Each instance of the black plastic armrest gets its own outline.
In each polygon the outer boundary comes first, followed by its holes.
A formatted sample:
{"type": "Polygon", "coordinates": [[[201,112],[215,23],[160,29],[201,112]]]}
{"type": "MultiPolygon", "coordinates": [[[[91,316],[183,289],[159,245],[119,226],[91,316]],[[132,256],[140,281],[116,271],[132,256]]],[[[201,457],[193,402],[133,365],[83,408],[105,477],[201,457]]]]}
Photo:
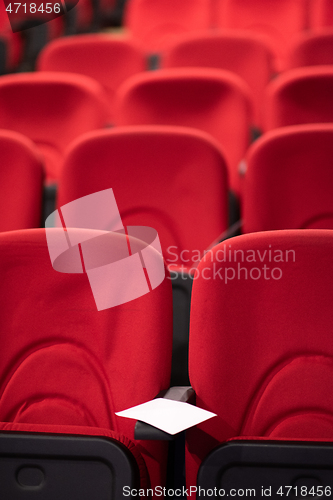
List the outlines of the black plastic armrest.
{"type": "MultiPolygon", "coordinates": [[[[176,440],[180,433],[172,435],[157,428],[149,424],[145,423],[141,421],[137,421],[135,427],[134,435],[135,439],[140,440],[156,440],[171,441],[176,440]]],[[[175,401],[186,402],[190,404],[195,404],[195,393],[191,386],[184,386],[182,387],[172,387],[166,390],[160,392],[156,397],[159,398],[170,399],[175,401]]]]}

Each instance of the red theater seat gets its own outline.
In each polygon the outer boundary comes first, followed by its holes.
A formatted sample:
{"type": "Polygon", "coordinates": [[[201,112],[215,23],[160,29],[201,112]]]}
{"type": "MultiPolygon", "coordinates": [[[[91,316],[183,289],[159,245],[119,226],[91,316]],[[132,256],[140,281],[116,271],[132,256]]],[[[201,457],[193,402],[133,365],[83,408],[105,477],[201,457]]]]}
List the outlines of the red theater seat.
{"type": "Polygon", "coordinates": [[[263,92],[274,72],[273,65],[273,54],[269,47],[254,33],[222,30],[193,34],[187,34],[179,38],[163,57],[161,64],[163,68],[184,67],[208,67],[227,70],[235,73],[245,81],[251,90],[255,106],[255,124],[260,127],[262,116],[262,98],[263,92]]]}
{"type": "Polygon", "coordinates": [[[304,66],[333,65],[333,28],[327,28],[319,31],[302,34],[295,42],[291,48],[288,66],[291,68],[295,68],[304,66]]]}
{"type": "Polygon", "coordinates": [[[310,0],[310,26],[314,29],[331,26],[333,26],[333,6],[331,0],[310,0]]]}
{"type": "Polygon", "coordinates": [[[128,40],[113,38],[109,35],[91,34],[85,35],[78,35],[71,37],[67,37],[56,40],[47,45],[40,55],[37,66],[39,70],[46,71],[72,72],[85,75],[95,79],[103,86],[108,96],[109,106],[109,118],[112,122],[113,115],[114,99],[114,95],[117,89],[126,79],[134,74],[144,71],[147,67],[146,57],[140,49],[132,42],[128,40]]]}
{"type": "Polygon", "coordinates": [[[188,338],[191,280],[186,273],[194,270],[205,250],[215,241],[220,239],[228,226],[228,184],[226,163],[217,143],[205,133],[191,129],[161,126],[126,127],[87,134],[78,140],[68,152],[59,183],[58,206],[103,189],[113,188],[121,216],[125,225],[143,225],[152,227],[158,231],[166,263],[175,271],[172,276],[174,311],[174,331],[172,385],[188,385],[188,338]]]}
{"type": "Polygon", "coordinates": [[[264,135],[250,148],[246,159],[247,169],[245,175],[243,213],[243,231],[247,233],[259,231],[282,229],[301,229],[312,228],[333,229],[332,219],[333,215],[333,152],[332,148],[333,134],[333,123],[323,125],[307,125],[288,127],[272,131],[264,135]]]}
{"type": "Polygon", "coordinates": [[[124,225],[150,226],[157,230],[160,238],[166,263],[171,267],[183,266],[187,271],[195,266],[203,253],[228,227],[228,184],[226,164],[222,153],[217,143],[205,133],[188,128],[161,126],[141,126],[139,127],[125,127],[86,134],[77,140],[68,152],[59,182],[57,203],[59,207],[76,199],[109,188],[113,189],[124,225]]]}
{"type": "Polygon", "coordinates": [[[239,192],[238,164],[243,157],[250,141],[251,107],[250,92],[246,84],[237,76],[228,71],[204,68],[176,68],[156,71],[134,76],[127,80],[119,89],[116,99],[115,125],[179,125],[203,130],[218,140],[224,152],[228,165],[230,187],[239,192]]]}
{"type": "MultiPolygon", "coordinates": [[[[328,230],[257,232],[233,238],[218,245],[199,264],[192,292],[189,361],[190,380],[196,394],[196,405],[217,414],[215,418],[187,431],[187,486],[198,485],[205,489],[225,489],[224,497],[233,489],[256,488],[256,496],[263,496],[260,487],[271,488],[271,498],[279,498],[278,489],[286,494],[285,485],[291,485],[293,494],[304,486],[315,495],[329,483],[333,446],[325,443],[333,440],[333,405],[331,395],[333,388],[333,338],[331,332],[333,313],[331,302],[333,290],[333,232],[328,230]]],[[[244,490],[237,497],[245,496],[244,490]]]]}
{"type": "Polygon", "coordinates": [[[32,142],[27,138],[18,133],[4,130],[0,130],[0,216],[0,231],[8,231],[40,227],[42,220],[42,205],[43,183],[44,175],[42,162],[38,151],[32,142]]]}
{"type": "Polygon", "coordinates": [[[105,96],[103,90],[98,83],[91,79],[80,75],[51,72],[41,72],[37,73],[25,73],[3,76],[0,80],[0,128],[16,131],[30,138],[38,147],[44,158],[48,182],[53,182],[57,180],[61,169],[64,151],[70,142],[83,133],[104,126],[107,118],[105,96]]]}
{"type": "MultiPolygon", "coordinates": [[[[27,498],[27,487],[39,485],[38,492],[44,498],[88,499],[98,498],[119,500],[122,496],[122,487],[135,483],[135,476],[141,473],[141,485],[163,485],[165,480],[166,449],[163,443],[155,441],[130,443],[134,436],[134,420],[118,417],[115,413],[153,398],[162,390],[168,388],[171,364],[172,328],[172,297],[170,280],[166,277],[158,287],[135,300],[103,310],[97,310],[87,274],[69,274],[54,270],[51,264],[44,229],[6,233],[0,234],[0,258],[2,299],[1,328],[3,339],[0,357],[1,398],[0,403],[0,449],[1,465],[0,472],[2,492],[11,492],[3,498],[27,498]],[[129,483],[120,484],[123,472],[129,483]],[[96,439],[91,436],[100,436],[108,439],[96,439]],[[72,435],[69,441],[66,434],[72,435]]],[[[94,245],[92,257],[97,259],[105,253],[101,242],[106,236],[113,252],[135,242],[138,249],[142,248],[140,241],[119,233],[105,233],[89,230],[70,229],[70,237],[79,235],[79,240],[91,239],[86,243],[94,245]]],[[[135,276],[128,276],[128,288],[135,286],[135,276]]],[[[145,246],[151,258],[158,252],[145,246]]],[[[62,229],[46,230],[64,233],[62,229]]]]}
{"type": "Polygon", "coordinates": [[[307,0],[213,0],[215,7],[215,23],[217,27],[249,30],[263,35],[263,36],[275,52],[277,59],[278,71],[283,70],[290,40],[293,36],[303,30],[307,28],[307,0]]]}
{"type": "Polygon", "coordinates": [[[332,92],[333,84],[333,67],[323,66],[299,68],[285,72],[267,86],[265,106],[266,113],[265,122],[265,129],[268,130],[279,127],[302,124],[313,123],[328,123],[333,122],[333,96],[332,92]]]}
{"type": "Polygon", "coordinates": [[[159,52],[167,47],[176,35],[186,32],[209,28],[211,19],[210,4],[210,0],[184,0],[180,1],[176,0],[128,0],[126,5],[124,22],[125,26],[133,37],[137,40],[148,53],[159,52]]]}

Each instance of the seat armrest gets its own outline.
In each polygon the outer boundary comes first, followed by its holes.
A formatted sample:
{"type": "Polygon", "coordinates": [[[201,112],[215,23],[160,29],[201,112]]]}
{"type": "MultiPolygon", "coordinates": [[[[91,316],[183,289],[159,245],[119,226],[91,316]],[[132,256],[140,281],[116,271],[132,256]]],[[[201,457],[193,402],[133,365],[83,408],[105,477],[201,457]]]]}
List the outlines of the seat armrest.
{"type": "Polygon", "coordinates": [[[171,387],[165,391],[161,391],[157,397],[160,398],[169,399],[174,401],[185,402],[191,404],[195,404],[195,392],[191,386],[174,386],[176,387],[171,387]]]}
{"type": "MultiPolygon", "coordinates": [[[[149,424],[145,423],[141,421],[137,421],[135,427],[134,435],[135,439],[140,440],[151,440],[174,441],[181,433],[176,434],[172,435],[157,428],[149,424]]],[[[172,387],[166,390],[160,392],[157,396],[157,398],[161,398],[168,399],[181,402],[185,402],[191,404],[195,404],[195,393],[191,386],[183,386],[179,387],[172,387]]]]}

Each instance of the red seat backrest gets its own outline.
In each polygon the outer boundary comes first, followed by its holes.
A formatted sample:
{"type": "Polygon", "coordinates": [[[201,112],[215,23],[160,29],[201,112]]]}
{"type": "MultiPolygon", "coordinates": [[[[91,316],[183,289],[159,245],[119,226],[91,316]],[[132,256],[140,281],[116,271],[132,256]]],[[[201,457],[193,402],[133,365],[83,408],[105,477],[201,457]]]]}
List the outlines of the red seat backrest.
{"type": "Polygon", "coordinates": [[[190,268],[196,265],[205,250],[228,228],[228,185],[226,163],[218,145],[206,134],[195,130],[177,127],[143,126],[141,127],[126,127],[87,134],[76,142],[68,152],[59,184],[58,207],[83,196],[109,188],[113,189],[123,223],[127,225],[141,225],[153,227],[157,230],[161,241],[165,259],[168,264],[183,265],[190,268]]]}
{"type": "Polygon", "coordinates": [[[238,165],[243,156],[250,142],[251,104],[248,87],[240,78],[228,71],[205,68],[178,68],[161,70],[131,77],[120,88],[117,96],[115,120],[115,125],[177,125],[195,128],[207,132],[218,140],[224,152],[228,164],[230,185],[234,190],[238,191],[238,165]]]}
{"type": "Polygon", "coordinates": [[[288,46],[291,37],[303,30],[307,27],[307,0],[215,0],[215,22],[217,27],[224,28],[232,28],[249,30],[264,36],[276,54],[277,69],[280,71],[284,69],[288,46]]]}
{"type": "Polygon", "coordinates": [[[133,37],[137,40],[146,51],[152,53],[165,49],[175,36],[188,31],[194,31],[202,29],[209,29],[211,20],[210,0],[183,0],[180,2],[177,0],[129,0],[126,5],[124,22],[125,26],[133,37]]]}
{"type": "Polygon", "coordinates": [[[307,27],[307,0],[215,0],[216,22],[217,27],[226,28],[246,29],[263,35],[271,45],[275,52],[277,57],[278,70],[284,69],[286,53],[291,37],[303,30],[307,27]]]}
{"type": "Polygon", "coordinates": [[[274,55],[268,46],[263,42],[262,38],[253,33],[228,30],[213,31],[195,34],[188,34],[180,37],[162,58],[162,68],[183,67],[207,67],[227,70],[235,73],[245,81],[251,90],[255,106],[255,124],[260,127],[262,116],[262,96],[265,88],[273,74],[273,63],[274,55]]]}
{"type": "Polygon", "coordinates": [[[42,200],[44,175],[43,166],[38,150],[30,140],[18,133],[4,130],[0,130],[0,189],[1,193],[0,200],[0,231],[8,231],[40,227],[42,220],[42,200]]]}
{"type": "Polygon", "coordinates": [[[112,122],[114,94],[117,89],[128,77],[145,70],[147,65],[146,58],[143,52],[137,47],[135,43],[128,40],[111,38],[110,36],[99,34],[89,34],[87,35],[77,35],[74,37],[67,37],[55,40],[47,45],[40,54],[37,67],[42,71],[55,71],[76,73],[88,76],[98,81],[103,87],[108,95],[109,107],[109,118],[112,122]]]}
{"type": "Polygon", "coordinates": [[[327,28],[316,32],[304,33],[296,40],[290,50],[290,54],[288,63],[288,67],[293,68],[305,66],[332,65],[333,63],[333,28],[327,28]]]}
{"type": "Polygon", "coordinates": [[[301,229],[312,228],[333,229],[332,221],[333,213],[333,153],[332,149],[333,133],[333,124],[319,124],[288,127],[272,131],[264,135],[250,148],[246,159],[247,169],[245,175],[243,213],[243,231],[247,233],[257,231],[283,229],[301,229]]]}
{"type": "Polygon", "coordinates": [[[333,26],[333,6],[331,0],[310,0],[310,26],[315,29],[318,28],[330,26],[333,26]]]}
{"type": "MultiPolygon", "coordinates": [[[[114,416],[116,412],[150,400],[169,385],[171,365],[172,335],[172,303],[171,282],[167,278],[154,290],[135,300],[101,311],[97,310],[87,274],[69,274],[55,271],[51,264],[44,229],[6,233],[0,234],[1,298],[1,331],[2,345],[0,357],[0,421],[64,426],[73,425],[110,429],[133,439],[134,421],[114,416]]],[[[155,443],[148,443],[141,448],[143,453],[148,455],[147,464],[153,483],[160,484],[164,460],[159,445],[155,443]]],[[[123,245],[127,235],[112,233],[114,248],[123,245]]],[[[97,231],[83,230],[92,239],[97,231]]],[[[134,282],[129,279],[128,286],[133,286],[134,282]]]]}
{"type": "Polygon", "coordinates": [[[328,123],[333,122],[333,100],[332,96],[333,76],[333,68],[326,66],[317,66],[313,67],[299,68],[286,72],[268,85],[266,93],[265,108],[266,112],[265,123],[265,130],[286,126],[293,125],[316,123],[328,123]]]}
{"type": "Polygon", "coordinates": [[[56,180],[60,172],[64,151],[70,142],[83,133],[104,126],[106,122],[105,97],[102,89],[97,82],[87,77],[79,75],[51,72],[38,72],[36,73],[25,73],[3,76],[0,82],[0,127],[18,132],[30,138],[38,147],[44,157],[48,182],[56,180]]]}
{"type": "Polygon", "coordinates": [[[325,439],[333,437],[333,401],[331,395],[333,387],[333,339],[331,328],[333,317],[331,298],[333,291],[333,268],[332,264],[333,232],[328,230],[298,230],[254,233],[230,239],[220,244],[199,264],[192,291],[189,360],[190,382],[196,393],[196,405],[213,412],[219,416],[189,431],[187,465],[188,485],[195,484],[198,467],[211,449],[227,439],[240,436],[294,439],[325,439]]]}

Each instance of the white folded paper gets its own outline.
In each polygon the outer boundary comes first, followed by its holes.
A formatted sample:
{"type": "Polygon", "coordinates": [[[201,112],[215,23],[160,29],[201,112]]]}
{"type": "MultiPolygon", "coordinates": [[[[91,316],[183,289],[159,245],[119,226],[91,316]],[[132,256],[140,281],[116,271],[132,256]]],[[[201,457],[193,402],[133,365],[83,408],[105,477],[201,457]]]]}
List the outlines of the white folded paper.
{"type": "Polygon", "coordinates": [[[158,398],[139,405],[116,413],[117,416],[139,420],[144,422],[172,435],[174,435],[184,430],[201,423],[215,416],[215,414],[187,403],[160,398],[158,398]]]}

